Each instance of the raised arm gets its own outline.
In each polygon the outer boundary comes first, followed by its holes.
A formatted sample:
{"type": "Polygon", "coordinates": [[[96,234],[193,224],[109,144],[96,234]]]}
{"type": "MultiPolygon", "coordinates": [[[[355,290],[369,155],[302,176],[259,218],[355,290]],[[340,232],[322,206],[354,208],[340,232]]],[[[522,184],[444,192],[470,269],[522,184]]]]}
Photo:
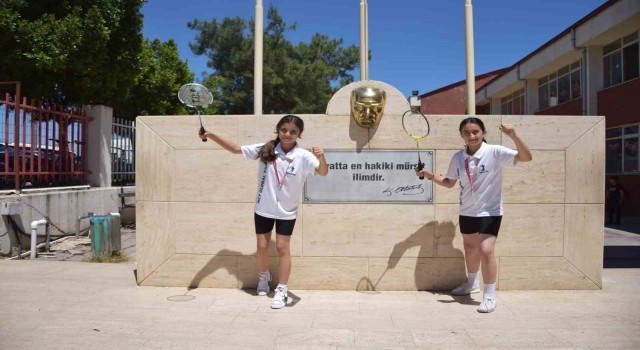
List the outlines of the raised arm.
{"type": "Polygon", "coordinates": [[[328,166],[325,158],[323,149],[319,147],[312,147],[312,153],[317,157],[320,162],[320,165],[316,168],[316,172],[320,175],[323,176],[327,175],[328,171],[328,166]]]}
{"type": "Polygon", "coordinates": [[[240,146],[233,142],[224,138],[220,137],[220,136],[208,131],[205,131],[204,134],[198,134],[198,138],[206,137],[212,140],[228,151],[235,154],[241,154],[242,152],[240,146]]]}
{"type": "Polygon", "coordinates": [[[528,147],[525,142],[520,139],[516,134],[514,126],[510,124],[501,124],[499,128],[503,133],[511,138],[514,142],[516,146],[517,154],[514,159],[519,162],[527,162],[532,160],[532,155],[528,147]]]}

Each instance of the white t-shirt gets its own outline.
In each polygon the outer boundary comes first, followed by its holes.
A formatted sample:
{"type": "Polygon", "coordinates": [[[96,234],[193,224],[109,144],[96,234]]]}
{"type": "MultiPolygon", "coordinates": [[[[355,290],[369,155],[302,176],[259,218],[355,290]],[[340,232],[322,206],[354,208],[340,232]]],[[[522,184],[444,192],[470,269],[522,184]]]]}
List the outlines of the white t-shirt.
{"type": "MultiPolygon", "coordinates": [[[[275,147],[276,159],[272,162],[266,163],[259,161],[258,178],[258,184],[255,207],[255,213],[268,218],[291,220],[296,218],[302,190],[307,177],[315,174],[315,170],[320,164],[318,158],[310,152],[296,145],[286,155],[279,144],[275,147]]],[[[241,146],[242,153],[245,159],[258,160],[258,153],[264,143],[241,146]]]]}
{"type": "Polygon", "coordinates": [[[515,165],[517,151],[500,145],[491,145],[483,142],[480,148],[471,156],[467,155],[466,148],[459,151],[452,157],[446,177],[450,179],[456,179],[460,181],[460,215],[473,217],[494,216],[503,216],[502,185],[502,169],[505,164],[515,165]]]}

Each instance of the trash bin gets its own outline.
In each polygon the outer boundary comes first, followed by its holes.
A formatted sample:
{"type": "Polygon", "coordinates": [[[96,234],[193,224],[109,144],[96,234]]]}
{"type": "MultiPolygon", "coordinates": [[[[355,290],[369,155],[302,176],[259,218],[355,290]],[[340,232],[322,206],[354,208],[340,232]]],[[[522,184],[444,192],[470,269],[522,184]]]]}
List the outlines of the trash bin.
{"type": "Polygon", "coordinates": [[[120,213],[111,213],[103,215],[93,215],[89,216],[91,232],[91,244],[93,252],[97,255],[111,254],[120,252],[121,246],[120,219],[120,213]]]}

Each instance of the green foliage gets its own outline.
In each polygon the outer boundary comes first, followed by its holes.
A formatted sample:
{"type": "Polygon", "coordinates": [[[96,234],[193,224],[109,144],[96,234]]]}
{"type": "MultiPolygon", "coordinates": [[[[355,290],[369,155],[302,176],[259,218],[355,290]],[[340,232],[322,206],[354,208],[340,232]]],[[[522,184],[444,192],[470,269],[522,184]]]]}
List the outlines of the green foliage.
{"type": "MultiPolygon", "coordinates": [[[[331,39],[327,36],[318,33],[313,36],[310,43],[300,43],[294,46],[286,37],[286,31],[295,30],[295,25],[287,25],[274,6],[270,5],[268,10],[264,36],[263,93],[263,112],[269,114],[296,113],[324,113],[329,100],[338,88],[355,80],[350,72],[357,67],[360,52],[356,46],[343,47],[343,39],[331,39]]],[[[215,96],[219,104],[220,112],[224,114],[253,114],[254,57],[253,53],[253,22],[236,17],[221,20],[203,21],[196,19],[188,23],[188,27],[199,32],[190,47],[195,54],[208,56],[208,66],[215,71],[205,81],[214,81],[209,88],[218,92],[215,96]]]]}
{"type": "Polygon", "coordinates": [[[205,86],[212,92],[213,96],[213,100],[212,104],[203,109],[202,114],[213,115],[221,114],[223,106],[223,102],[221,85],[223,80],[220,76],[214,75],[208,75],[202,83],[205,86]]]}
{"type": "Polygon", "coordinates": [[[145,0],[0,0],[0,46],[2,50],[0,57],[0,81],[22,81],[22,95],[65,105],[102,104],[112,106],[116,116],[127,118],[148,114],[179,114],[187,112],[177,99],[176,94],[181,84],[193,81],[193,76],[185,62],[179,60],[177,47],[174,42],[145,41],[141,33],[143,17],[140,10],[145,0]]]}
{"type": "Polygon", "coordinates": [[[91,1],[76,0],[56,1],[51,0],[27,1],[4,1],[0,18],[0,40],[4,53],[0,58],[0,80],[20,80],[23,84],[23,96],[42,97],[53,102],[67,104],[103,103],[112,105],[125,100],[129,89],[134,83],[139,69],[139,54],[142,42],[142,17],[139,11],[143,0],[113,0],[91,1]]]}
{"type": "Polygon", "coordinates": [[[151,115],[181,115],[190,113],[186,107],[180,103],[177,97],[177,92],[182,85],[193,81],[193,74],[189,69],[186,62],[180,60],[177,47],[173,39],[165,42],[156,39],[152,41],[145,40],[142,47],[142,51],[140,56],[141,68],[136,84],[132,89],[126,102],[116,106],[117,113],[124,116],[151,115]]]}

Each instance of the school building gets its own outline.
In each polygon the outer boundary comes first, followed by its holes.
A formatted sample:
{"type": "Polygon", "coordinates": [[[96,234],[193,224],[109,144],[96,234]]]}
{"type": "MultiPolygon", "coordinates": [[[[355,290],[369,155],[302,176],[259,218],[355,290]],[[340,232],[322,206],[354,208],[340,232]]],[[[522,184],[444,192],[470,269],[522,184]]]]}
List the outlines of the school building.
{"type": "MultiPolygon", "coordinates": [[[[640,161],[638,157],[638,143],[640,130],[640,0],[610,0],[567,28],[538,48],[509,67],[476,76],[476,113],[496,115],[557,115],[559,119],[564,115],[600,115],[606,117],[606,177],[617,175],[629,195],[623,207],[623,215],[637,216],[640,211],[640,161]]],[[[466,114],[466,85],[464,80],[420,96],[421,111],[426,114],[466,114]]]]}

